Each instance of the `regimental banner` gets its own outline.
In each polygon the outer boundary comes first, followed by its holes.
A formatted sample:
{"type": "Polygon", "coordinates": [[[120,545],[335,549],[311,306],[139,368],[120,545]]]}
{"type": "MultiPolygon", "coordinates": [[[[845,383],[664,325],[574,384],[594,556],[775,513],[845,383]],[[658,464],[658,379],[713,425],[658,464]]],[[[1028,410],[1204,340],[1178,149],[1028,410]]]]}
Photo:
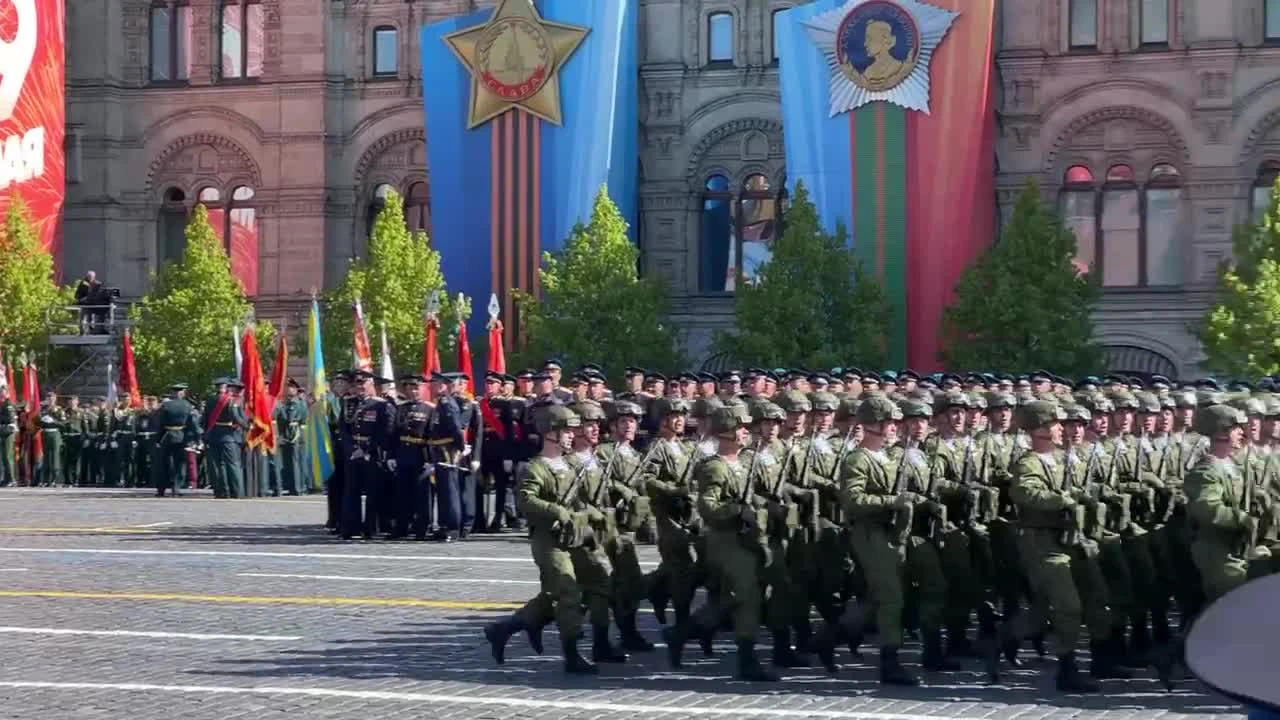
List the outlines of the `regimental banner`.
{"type": "Polygon", "coordinates": [[[60,221],[65,192],[64,138],[65,132],[65,0],[7,0],[0,3],[0,219],[7,210],[11,195],[19,193],[29,208],[44,244],[60,260],[60,221]]]}
{"type": "Polygon", "coordinates": [[[995,122],[993,76],[995,0],[821,0],[784,12],[777,33],[788,183],[805,183],[827,228],[847,227],[856,254],[866,267],[878,273],[895,308],[890,337],[890,363],[928,371],[938,367],[940,318],[964,269],[995,239],[995,122]]]}
{"type": "MultiPolygon", "coordinates": [[[[637,0],[501,0],[496,7],[426,26],[422,30],[423,67],[432,69],[424,94],[429,165],[432,173],[432,242],[439,251],[450,290],[464,292],[476,302],[497,292],[509,347],[519,339],[520,327],[511,288],[537,293],[537,270],[542,253],[558,251],[576,223],[588,221],[596,192],[604,183],[634,229],[638,198],[638,123],[637,0]]],[[[484,332],[485,313],[473,313],[471,332],[484,332]]]]}

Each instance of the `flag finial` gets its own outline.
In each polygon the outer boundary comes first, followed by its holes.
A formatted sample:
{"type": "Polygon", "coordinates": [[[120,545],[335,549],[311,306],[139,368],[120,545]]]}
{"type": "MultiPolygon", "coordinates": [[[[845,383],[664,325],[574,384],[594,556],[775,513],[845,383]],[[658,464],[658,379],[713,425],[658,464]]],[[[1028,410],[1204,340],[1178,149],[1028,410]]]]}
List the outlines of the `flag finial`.
{"type": "Polygon", "coordinates": [[[428,299],[426,309],[426,314],[429,319],[436,319],[441,309],[441,301],[440,292],[438,289],[432,291],[428,299]]]}

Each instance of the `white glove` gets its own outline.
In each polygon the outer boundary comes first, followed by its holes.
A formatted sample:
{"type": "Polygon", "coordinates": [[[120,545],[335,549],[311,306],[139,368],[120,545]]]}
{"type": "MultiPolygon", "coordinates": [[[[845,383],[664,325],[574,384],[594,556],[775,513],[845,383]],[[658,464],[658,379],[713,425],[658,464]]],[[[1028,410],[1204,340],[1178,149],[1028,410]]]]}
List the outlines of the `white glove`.
{"type": "Polygon", "coordinates": [[[118,447],[118,443],[116,441],[112,441],[111,443],[110,441],[110,448],[115,449],[119,448],[118,447]]]}
{"type": "Polygon", "coordinates": [[[472,454],[473,448],[471,445],[464,445],[463,454],[465,456],[469,456],[472,454]]]}
{"type": "Polygon", "coordinates": [[[359,460],[364,458],[365,456],[363,452],[360,448],[356,448],[349,458],[351,460],[359,460]]]}
{"type": "Polygon", "coordinates": [[[472,460],[470,464],[470,469],[472,473],[478,472],[480,468],[480,462],[476,460],[472,460]]]}
{"type": "Polygon", "coordinates": [[[394,459],[389,459],[386,464],[388,469],[392,472],[396,472],[397,468],[397,461],[394,459]]]}
{"type": "Polygon", "coordinates": [[[502,464],[503,470],[506,473],[511,473],[513,469],[513,462],[510,460],[504,460],[502,464]]]}

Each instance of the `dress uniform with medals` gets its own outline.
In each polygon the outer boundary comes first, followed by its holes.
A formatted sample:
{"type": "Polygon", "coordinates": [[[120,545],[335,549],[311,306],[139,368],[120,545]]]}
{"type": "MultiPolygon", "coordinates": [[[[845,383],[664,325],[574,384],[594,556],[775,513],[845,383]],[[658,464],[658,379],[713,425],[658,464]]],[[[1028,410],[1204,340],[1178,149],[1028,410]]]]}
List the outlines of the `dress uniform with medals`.
{"type": "Polygon", "coordinates": [[[400,381],[410,389],[409,399],[398,407],[396,426],[396,450],[389,466],[394,475],[397,501],[396,534],[403,536],[411,530],[416,539],[424,541],[428,537],[433,490],[433,467],[429,458],[428,431],[434,411],[433,405],[421,399],[418,387],[427,380],[422,375],[408,375],[400,381]]]}
{"type": "Polygon", "coordinates": [[[393,445],[396,419],[394,406],[374,391],[375,374],[361,370],[356,375],[356,399],[358,403],[350,427],[350,453],[345,459],[347,464],[341,533],[344,539],[351,539],[358,529],[365,539],[370,539],[379,532],[378,515],[381,499],[378,494],[387,486],[384,477],[388,451],[393,445]],[[360,501],[364,497],[363,509],[360,501]]]}
{"type": "Polygon", "coordinates": [[[167,489],[175,497],[179,495],[179,488],[187,484],[188,474],[187,446],[200,435],[195,408],[185,397],[188,385],[179,383],[171,386],[172,397],[161,403],[155,414],[159,431],[158,467],[155,474],[157,496],[164,496],[167,489]]]}

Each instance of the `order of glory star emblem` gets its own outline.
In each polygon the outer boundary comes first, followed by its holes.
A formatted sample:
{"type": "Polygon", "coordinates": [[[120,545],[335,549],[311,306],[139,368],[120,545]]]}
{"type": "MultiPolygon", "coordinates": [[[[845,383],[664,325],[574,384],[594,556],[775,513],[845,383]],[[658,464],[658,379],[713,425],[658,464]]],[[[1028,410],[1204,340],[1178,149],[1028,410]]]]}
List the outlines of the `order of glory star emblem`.
{"type": "Polygon", "coordinates": [[[818,15],[804,23],[815,43],[826,57],[830,68],[830,116],[834,117],[872,102],[883,101],[928,114],[930,97],[929,72],[931,57],[959,13],[934,6],[918,0],[849,0],[836,9],[818,15]]]}

